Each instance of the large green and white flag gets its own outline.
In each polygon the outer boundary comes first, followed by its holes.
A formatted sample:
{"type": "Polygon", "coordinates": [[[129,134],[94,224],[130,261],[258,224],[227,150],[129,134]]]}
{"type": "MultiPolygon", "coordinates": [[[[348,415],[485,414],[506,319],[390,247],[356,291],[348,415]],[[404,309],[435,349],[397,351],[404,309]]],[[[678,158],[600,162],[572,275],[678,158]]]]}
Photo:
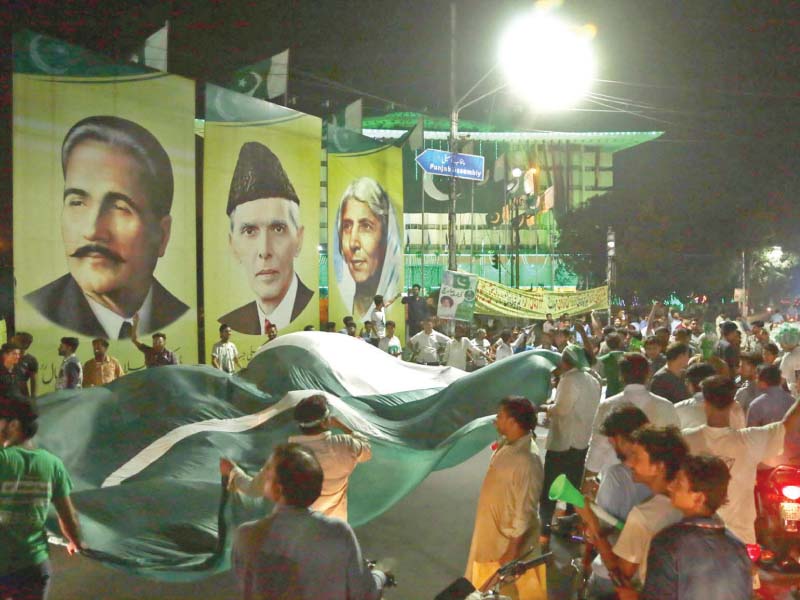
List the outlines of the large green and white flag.
{"type": "Polygon", "coordinates": [[[256,63],[242,67],[234,73],[231,83],[227,87],[237,92],[267,100],[275,98],[286,94],[288,87],[289,49],[256,63]]]}
{"type": "MultiPolygon", "coordinates": [[[[223,493],[218,470],[219,457],[227,456],[251,474],[261,468],[273,447],[297,432],[292,416],[295,404],[312,393],[325,393],[334,416],[371,440],[373,459],[354,470],[348,490],[349,522],[355,526],[370,522],[415,488],[430,472],[459,464],[490,444],[497,436],[492,422],[499,400],[508,395],[522,395],[539,405],[550,395],[550,372],[559,355],[540,351],[525,352],[471,374],[452,368],[427,367],[403,362],[350,336],[311,332],[287,334],[267,344],[240,375],[231,376],[206,366],[182,366],[143,370],[101,387],[52,393],[39,399],[40,427],[36,443],[62,458],[74,482],[72,498],[79,513],[89,558],[151,578],[177,581],[201,578],[228,568],[229,532],[240,522],[265,515],[271,508],[266,502],[223,493]]],[[[48,528],[59,531],[55,519],[48,528]]]]}

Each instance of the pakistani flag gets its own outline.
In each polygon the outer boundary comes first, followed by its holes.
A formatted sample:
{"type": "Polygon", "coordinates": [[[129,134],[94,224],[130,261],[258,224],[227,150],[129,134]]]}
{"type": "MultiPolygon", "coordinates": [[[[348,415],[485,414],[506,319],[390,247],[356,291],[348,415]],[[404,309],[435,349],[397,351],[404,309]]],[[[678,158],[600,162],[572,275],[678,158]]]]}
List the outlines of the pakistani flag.
{"type": "Polygon", "coordinates": [[[241,68],[233,75],[233,79],[228,87],[234,91],[266,100],[287,94],[289,59],[289,49],[262,61],[241,68]]]}
{"type": "MultiPolygon", "coordinates": [[[[339,334],[307,332],[286,335],[267,344],[240,375],[231,376],[205,366],[164,367],[136,372],[103,387],[53,393],[40,398],[40,430],[36,443],[62,458],[75,484],[72,498],[79,513],[88,555],[108,565],[153,578],[175,581],[197,579],[227,569],[230,532],[238,523],[263,516],[271,509],[267,502],[223,493],[217,465],[221,456],[229,457],[252,474],[262,467],[272,448],[298,432],[292,418],[294,405],[312,393],[326,393],[333,415],[371,440],[374,458],[355,469],[348,492],[349,520],[355,526],[371,521],[411,491],[432,471],[459,464],[490,444],[497,436],[491,421],[500,399],[511,394],[524,395],[539,405],[549,396],[550,371],[559,355],[527,351],[471,374],[452,368],[427,367],[403,362],[360,340],[339,334]]],[[[58,532],[55,520],[49,529],[58,532]]]]}

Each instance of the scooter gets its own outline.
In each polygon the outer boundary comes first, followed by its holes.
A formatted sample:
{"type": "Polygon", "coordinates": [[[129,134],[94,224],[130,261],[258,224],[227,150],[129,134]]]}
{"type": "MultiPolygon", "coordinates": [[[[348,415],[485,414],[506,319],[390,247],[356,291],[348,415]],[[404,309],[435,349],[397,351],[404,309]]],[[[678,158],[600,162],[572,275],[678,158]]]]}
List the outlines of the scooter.
{"type": "Polygon", "coordinates": [[[756,531],[760,548],[747,548],[752,560],[764,568],[800,574],[800,466],[782,465],[770,470],[759,471],[755,491],[757,513],[756,531]]]}

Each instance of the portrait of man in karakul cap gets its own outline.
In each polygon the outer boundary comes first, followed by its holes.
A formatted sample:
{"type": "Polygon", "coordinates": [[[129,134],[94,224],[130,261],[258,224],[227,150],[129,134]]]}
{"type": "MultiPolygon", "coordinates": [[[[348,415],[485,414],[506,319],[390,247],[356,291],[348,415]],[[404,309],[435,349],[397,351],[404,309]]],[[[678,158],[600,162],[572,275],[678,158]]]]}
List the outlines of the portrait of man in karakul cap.
{"type": "Polygon", "coordinates": [[[156,331],[174,322],[188,310],[188,306],[165,289],[153,276],[158,260],[165,255],[171,234],[174,181],[170,159],[165,149],[152,133],[137,123],[114,116],[89,116],[72,126],[63,140],[61,154],[64,185],[61,215],[61,231],[69,273],[26,295],[24,299],[44,317],[55,324],[83,335],[113,339],[129,337],[133,315],[138,314],[140,332],[156,331]]]}
{"type": "Polygon", "coordinates": [[[230,221],[229,244],[233,257],[242,268],[244,276],[255,296],[255,300],[219,318],[218,322],[227,324],[236,332],[253,335],[264,335],[273,324],[281,331],[300,315],[315,293],[304,285],[295,272],[294,261],[301,253],[304,229],[300,221],[300,199],[276,155],[262,143],[248,141],[241,148],[232,179],[226,211],[230,221]]]}

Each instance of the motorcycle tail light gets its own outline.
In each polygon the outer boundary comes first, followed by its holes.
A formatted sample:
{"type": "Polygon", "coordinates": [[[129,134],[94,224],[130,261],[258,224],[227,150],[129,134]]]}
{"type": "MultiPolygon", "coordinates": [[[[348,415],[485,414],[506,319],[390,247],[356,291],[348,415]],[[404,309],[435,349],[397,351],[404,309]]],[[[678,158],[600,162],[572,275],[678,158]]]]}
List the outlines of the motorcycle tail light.
{"type": "Polygon", "coordinates": [[[746,547],[747,553],[751,561],[755,563],[761,558],[762,551],[760,545],[756,544],[747,544],[746,547]]]}
{"type": "Polygon", "coordinates": [[[782,486],[781,490],[782,494],[788,499],[794,501],[800,499],[800,486],[793,485],[782,486]]]}

